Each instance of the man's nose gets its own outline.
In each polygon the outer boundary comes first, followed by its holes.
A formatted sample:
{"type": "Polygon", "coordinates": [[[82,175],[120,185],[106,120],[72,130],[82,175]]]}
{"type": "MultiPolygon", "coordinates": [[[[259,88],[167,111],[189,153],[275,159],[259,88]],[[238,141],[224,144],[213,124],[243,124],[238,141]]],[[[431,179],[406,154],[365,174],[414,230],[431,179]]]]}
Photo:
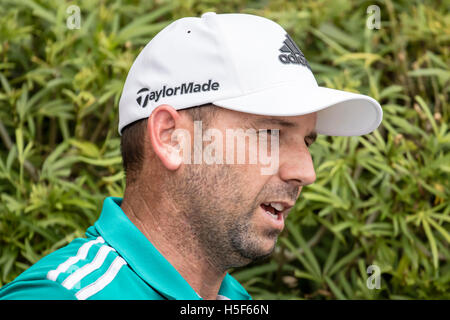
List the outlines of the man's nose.
{"type": "Polygon", "coordinates": [[[279,169],[279,175],[282,180],[293,185],[300,187],[314,183],[316,179],[316,175],[311,155],[306,146],[294,151],[293,151],[284,154],[286,156],[281,159],[279,169]]]}

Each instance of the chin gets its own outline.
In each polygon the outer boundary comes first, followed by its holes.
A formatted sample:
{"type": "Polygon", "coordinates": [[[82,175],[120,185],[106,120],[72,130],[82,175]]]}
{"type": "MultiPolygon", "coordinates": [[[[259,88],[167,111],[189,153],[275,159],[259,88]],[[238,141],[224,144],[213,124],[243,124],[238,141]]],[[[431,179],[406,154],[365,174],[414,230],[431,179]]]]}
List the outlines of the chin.
{"type": "Polygon", "coordinates": [[[266,240],[267,244],[268,245],[265,245],[262,251],[263,253],[264,251],[265,255],[271,255],[275,249],[276,244],[277,240],[277,239],[273,240],[266,240]]]}
{"type": "Polygon", "coordinates": [[[273,239],[267,239],[267,238],[262,241],[261,242],[258,252],[258,254],[254,254],[254,261],[258,261],[263,260],[271,256],[274,252],[277,240],[277,238],[273,239]]]}

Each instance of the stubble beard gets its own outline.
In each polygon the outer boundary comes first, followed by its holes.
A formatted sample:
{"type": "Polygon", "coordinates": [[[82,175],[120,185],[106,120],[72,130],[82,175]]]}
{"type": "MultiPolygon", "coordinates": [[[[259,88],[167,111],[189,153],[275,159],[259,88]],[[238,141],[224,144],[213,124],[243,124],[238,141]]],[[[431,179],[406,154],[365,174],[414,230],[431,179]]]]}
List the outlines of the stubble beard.
{"type": "Polygon", "coordinates": [[[218,269],[225,271],[231,268],[244,266],[252,262],[264,260],[273,253],[279,232],[278,230],[270,230],[258,231],[252,222],[259,204],[255,198],[249,199],[243,195],[249,190],[242,178],[242,173],[228,165],[206,165],[188,165],[184,168],[182,180],[172,184],[172,193],[178,206],[187,219],[188,229],[193,240],[208,260],[218,269]],[[273,239],[274,244],[270,250],[261,248],[263,239],[273,239]]]}

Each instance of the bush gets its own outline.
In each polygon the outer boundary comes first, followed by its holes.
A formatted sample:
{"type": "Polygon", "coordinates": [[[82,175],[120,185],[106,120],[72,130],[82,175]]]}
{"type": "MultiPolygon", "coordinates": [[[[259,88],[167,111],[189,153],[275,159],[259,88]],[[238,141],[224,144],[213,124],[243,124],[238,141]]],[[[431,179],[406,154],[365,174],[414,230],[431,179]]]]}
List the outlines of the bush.
{"type": "Polygon", "coordinates": [[[311,150],[317,174],[316,183],[304,188],[280,238],[276,252],[270,260],[235,270],[233,274],[256,299],[363,299],[450,298],[449,230],[450,214],[449,189],[450,158],[449,109],[450,74],[450,15],[444,1],[298,1],[172,1],[83,1],[73,2],[26,0],[0,0],[0,211],[0,285],[6,284],[42,257],[84,234],[86,228],[97,220],[105,196],[122,196],[125,185],[117,131],[119,98],[129,68],[142,47],[160,30],[174,20],[184,16],[198,16],[205,11],[250,13],[264,16],[281,24],[298,44],[307,58],[320,85],[367,94],[380,101],[384,112],[383,124],[371,134],[359,137],[320,137],[311,150]],[[81,29],[69,29],[65,23],[70,14],[66,11],[72,3],[81,8],[81,29]],[[380,9],[381,29],[369,29],[365,24],[371,16],[366,9],[375,3],[380,9]],[[369,289],[368,284],[373,284],[370,265],[377,265],[381,274],[380,289],[369,289]]]}

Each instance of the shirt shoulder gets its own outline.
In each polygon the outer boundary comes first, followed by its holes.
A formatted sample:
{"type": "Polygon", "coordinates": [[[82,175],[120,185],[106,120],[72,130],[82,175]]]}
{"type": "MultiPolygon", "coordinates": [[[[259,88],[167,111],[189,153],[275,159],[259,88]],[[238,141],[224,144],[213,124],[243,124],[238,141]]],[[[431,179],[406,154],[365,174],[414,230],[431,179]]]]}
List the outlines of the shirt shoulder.
{"type": "Polygon", "coordinates": [[[77,238],[67,245],[44,257],[21,274],[13,281],[0,288],[0,299],[22,299],[26,300],[31,299],[58,299],[62,300],[71,299],[77,299],[74,295],[60,284],[52,279],[47,278],[48,273],[57,266],[76,254],[78,250],[84,243],[89,242],[89,239],[77,238]]]}
{"type": "Polygon", "coordinates": [[[160,295],[145,284],[132,270],[114,248],[107,244],[103,238],[92,232],[87,232],[88,238],[77,238],[66,246],[44,257],[20,275],[13,281],[0,289],[0,299],[56,299],[60,300],[73,299],[83,300],[88,299],[163,299],[160,295]]]}
{"type": "Polygon", "coordinates": [[[76,300],[76,298],[73,294],[57,283],[49,280],[42,279],[40,280],[35,280],[31,281],[23,280],[16,280],[4,286],[0,290],[0,300],[76,300]]]}

